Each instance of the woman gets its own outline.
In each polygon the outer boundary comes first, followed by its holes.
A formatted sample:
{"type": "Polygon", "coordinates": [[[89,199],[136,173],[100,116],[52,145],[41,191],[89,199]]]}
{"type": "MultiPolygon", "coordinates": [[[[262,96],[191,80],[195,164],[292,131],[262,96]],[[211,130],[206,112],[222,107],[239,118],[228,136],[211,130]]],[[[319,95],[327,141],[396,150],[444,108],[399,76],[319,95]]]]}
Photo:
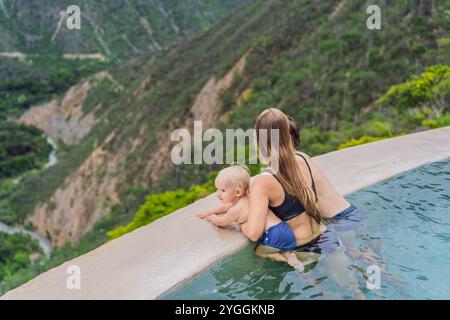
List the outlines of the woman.
{"type": "MultiPolygon", "coordinates": [[[[299,252],[324,253],[329,254],[330,258],[325,260],[330,278],[340,285],[348,287],[360,298],[364,297],[358,286],[356,279],[347,268],[348,263],[347,258],[340,248],[340,241],[335,233],[322,227],[323,217],[338,217],[343,212],[347,212],[352,208],[350,203],[337,192],[322,172],[310,161],[309,157],[304,154],[296,152],[291,136],[288,117],[280,110],[273,108],[263,111],[256,121],[255,127],[258,150],[268,168],[264,173],[257,176],[252,183],[249,196],[250,205],[247,223],[242,226],[242,232],[253,241],[259,240],[264,231],[264,224],[268,208],[272,210],[278,217],[290,226],[296,238],[299,252]],[[273,129],[278,129],[279,146],[272,145],[271,138],[273,129]],[[261,135],[266,130],[267,145],[262,144],[261,135]],[[271,159],[278,159],[278,163],[271,163],[271,159]]],[[[257,247],[257,254],[262,255],[257,247]]]]}
{"type": "MultiPolygon", "coordinates": [[[[325,231],[319,227],[324,218],[340,217],[342,213],[348,212],[352,205],[336,191],[329,181],[319,168],[311,162],[309,157],[302,153],[296,152],[294,142],[291,135],[291,128],[288,117],[280,110],[274,108],[263,111],[256,121],[256,142],[260,148],[260,130],[267,130],[268,144],[264,149],[268,151],[263,157],[267,162],[268,170],[255,178],[251,186],[250,199],[250,211],[249,220],[243,231],[249,238],[255,241],[261,237],[264,229],[264,220],[268,206],[281,219],[287,222],[294,232],[299,246],[308,244],[325,231]],[[272,129],[278,129],[279,135],[279,150],[275,150],[270,144],[270,137],[272,129]],[[275,175],[272,169],[275,165],[270,163],[271,152],[275,152],[278,160],[278,171],[275,175]]],[[[336,249],[335,241],[319,243],[319,247],[312,248],[315,252],[336,249]]],[[[259,148],[260,153],[265,152],[259,148]]]]}

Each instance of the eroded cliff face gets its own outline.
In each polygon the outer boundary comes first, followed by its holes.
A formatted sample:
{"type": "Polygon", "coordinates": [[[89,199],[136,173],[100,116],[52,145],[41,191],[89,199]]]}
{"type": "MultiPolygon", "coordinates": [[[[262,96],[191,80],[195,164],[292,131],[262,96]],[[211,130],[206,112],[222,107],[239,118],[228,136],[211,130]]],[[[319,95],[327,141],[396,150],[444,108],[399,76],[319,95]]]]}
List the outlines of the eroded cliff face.
{"type": "MultiPolygon", "coordinates": [[[[126,183],[134,183],[125,179],[125,172],[131,169],[126,158],[137,150],[144,147],[146,142],[143,137],[146,127],[141,127],[137,136],[125,140],[115,139],[123,133],[119,128],[114,128],[104,142],[97,146],[78,168],[71,173],[54,193],[47,202],[38,205],[28,219],[35,227],[38,233],[49,238],[55,247],[62,247],[66,241],[77,242],[104,215],[109,213],[112,207],[119,202],[118,187],[126,183]]],[[[202,88],[190,109],[190,118],[173,118],[168,129],[157,133],[157,143],[148,159],[138,159],[146,164],[141,173],[142,177],[147,177],[147,186],[158,181],[172,166],[170,154],[173,144],[170,140],[171,128],[185,128],[192,130],[193,120],[203,120],[203,128],[211,127],[221,119],[220,93],[231,86],[234,76],[244,71],[246,54],[244,55],[225,76],[219,79],[211,78],[202,88]]],[[[88,80],[70,89],[61,101],[52,101],[51,103],[33,108],[22,117],[21,121],[34,124],[55,139],[60,139],[68,144],[79,143],[96,123],[95,114],[96,108],[88,114],[82,114],[82,104],[93,84],[88,80]]],[[[142,91],[149,79],[144,79],[142,84],[138,86],[137,91],[142,91]]],[[[110,77],[110,74],[102,73],[95,77],[110,77]]],[[[135,90],[131,95],[137,95],[135,90]]]]}
{"type": "Polygon", "coordinates": [[[66,241],[74,242],[78,240],[82,235],[89,231],[95,222],[103,215],[108,212],[111,207],[119,201],[116,192],[117,177],[115,176],[117,167],[118,159],[124,156],[123,154],[111,154],[103,148],[114,136],[112,133],[101,146],[95,149],[79,168],[71,174],[46,203],[38,205],[35,209],[34,213],[29,217],[29,221],[34,225],[38,233],[51,239],[52,244],[57,247],[63,246],[66,241]]]}
{"type": "Polygon", "coordinates": [[[120,85],[116,84],[109,73],[105,72],[100,72],[86,80],[70,88],[61,99],[54,99],[48,103],[32,107],[20,117],[19,122],[33,125],[39,128],[55,141],[59,140],[68,145],[78,144],[90,132],[96,121],[95,113],[101,105],[96,106],[93,110],[85,114],[83,112],[83,104],[92,88],[102,79],[108,79],[121,90],[120,85]]]}
{"type": "MultiPolygon", "coordinates": [[[[53,245],[57,247],[62,246],[67,241],[74,242],[91,229],[92,225],[114,205],[119,201],[116,193],[117,173],[117,165],[126,155],[126,150],[113,153],[107,151],[106,147],[112,140],[116,133],[112,131],[104,142],[93,151],[75,171],[71,172],[64,182],[45,203],[38,204],[33,213],[28,217],[28,221],[32,223],[38,233],[50,239],[53,245]]],[[[94,89],[101,80],[108,79],[117,90],[125,90],[122,86],[114,80],[108,72],[100,72],[70,88],[62,98],[53,100],[45,104],[33,107],[21,116],[19,122],[30,124],[39,128],[55,141],[61,141],[68,145],[80,144],[99,120],[95,115],[96,111],[104,106],[100,103],[87,113],[83,113],[83,105],[90,91],[94,89]]]]}

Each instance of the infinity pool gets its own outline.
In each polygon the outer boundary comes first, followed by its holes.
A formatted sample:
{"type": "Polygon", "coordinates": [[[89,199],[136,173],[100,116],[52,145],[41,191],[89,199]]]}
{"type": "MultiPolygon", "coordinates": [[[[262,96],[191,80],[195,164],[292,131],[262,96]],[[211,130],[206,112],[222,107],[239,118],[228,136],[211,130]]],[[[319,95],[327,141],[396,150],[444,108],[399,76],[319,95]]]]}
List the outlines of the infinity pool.
{"type": "MultiPolygon", "coordinates": [[[[377,255],[375,260],[369,260],[353,255],[342,253],[348,258],[345,270],[357,280],[357,284],[367,299],[450,299],[450,157],[444,161],[428,164],[399,175],[381,183],[368,187],[350,195],[346,198],[365,212],[365,225],[362,232],[356,238],[356,252],[366,252],[368,248],[377,255]],[[369,290],[366,284],[367,266],[374,263],[381,266],[381,288],[377,290],[369,290]]],[[[209,269],[183,286],[168,293],[161,299],[351,299],[356,297],[351,289],[337,285],[328,274],[324,262],[326,258],[321,257],[317,265],[305,274],[300,274],[285,264],[257,257],[253,253],[254,245],[250,245],[237,253],[218,262],[209,269]]]]}

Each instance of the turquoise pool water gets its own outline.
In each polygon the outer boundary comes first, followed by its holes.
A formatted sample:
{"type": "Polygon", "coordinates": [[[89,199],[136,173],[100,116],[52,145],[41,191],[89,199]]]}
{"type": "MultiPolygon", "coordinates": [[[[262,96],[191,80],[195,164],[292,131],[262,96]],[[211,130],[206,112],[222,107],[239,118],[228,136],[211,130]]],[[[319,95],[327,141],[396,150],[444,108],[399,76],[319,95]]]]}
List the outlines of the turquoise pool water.
{"type": "MultiPolygon", "coordinates": [[[[356,252],[365,252],[367,248],[380,256],[369,261],[340,252],[346,257],[345,270],[356,279],[357,285],[367,299],[450,299],[450,158],[443,161],[425,165],[381,183],[366,188],[347,197],[353,204],[363,210],[365,217],[365,226],[361,234],[356,237],[356,252]],[[381,268],[381,289],[374,291],[367,288],[365,276],[368,264],[378,264],[381,268]]],[[[254,256],[252,244],[235,254],[220,261],[206,271],[183,286],[168,293],[161,299],[350,299],[356,297],[352,289],[338,285],[336,281],[332,281],[326,265],[327,257],[321,257],[318,264],[306,274],[300,274],[287,265],[254,256]]]]}

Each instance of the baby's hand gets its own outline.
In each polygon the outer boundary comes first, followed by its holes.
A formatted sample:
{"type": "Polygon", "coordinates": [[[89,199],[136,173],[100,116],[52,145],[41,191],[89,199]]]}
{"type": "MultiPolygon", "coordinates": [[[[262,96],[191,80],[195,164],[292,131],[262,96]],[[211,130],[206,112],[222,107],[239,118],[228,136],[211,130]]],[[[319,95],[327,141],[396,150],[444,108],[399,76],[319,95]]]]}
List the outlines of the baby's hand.
{"type": "Polygon", "coordinates": [[[225,222],[224,221],[221,217],[224,215],[220,215],[220,217],[216,214],[210,214],[204,219],[207,221],[217,226],[222,227],[228,224],[229,223],[225,222]]]}
{"type": "Polygon", "coordinates": [[[197,218],[198,217],[202,219],[205,219],[206,218],[212,214],[214,213],[210,211],[205,211],[207,212],[204,212],[197,214],[197,218]]]}

